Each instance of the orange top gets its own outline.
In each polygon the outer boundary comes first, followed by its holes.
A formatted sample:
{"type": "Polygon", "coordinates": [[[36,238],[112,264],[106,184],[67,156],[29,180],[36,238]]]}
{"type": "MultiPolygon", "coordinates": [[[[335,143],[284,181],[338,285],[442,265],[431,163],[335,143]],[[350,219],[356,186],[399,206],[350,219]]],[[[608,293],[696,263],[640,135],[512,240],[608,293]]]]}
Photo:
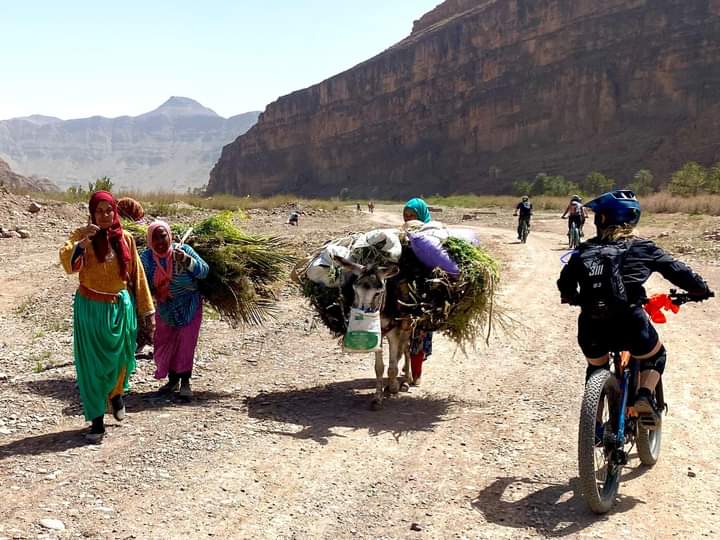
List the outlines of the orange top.
{"type": "Polygon", "coordinates": [[[154,313],[154,306],[144,270],[138,254],[133,236],[129,232],[124,231],[124,237],[130,251],[131,257],[128,266],[129,283],[120,277],[119,265],[114,250],[110,249],[105,261],[98,261],[91,244],[83,250],[79,250],[78,244],[83,238],[82,229],[76,229],[60,250],[60,260],[64,269],[68,274],[79,273],[80,284],[94,291],[102,293],[115,294],[124,289],[128,289],[134,293],[138,314],[144,316],[154,313]]]}

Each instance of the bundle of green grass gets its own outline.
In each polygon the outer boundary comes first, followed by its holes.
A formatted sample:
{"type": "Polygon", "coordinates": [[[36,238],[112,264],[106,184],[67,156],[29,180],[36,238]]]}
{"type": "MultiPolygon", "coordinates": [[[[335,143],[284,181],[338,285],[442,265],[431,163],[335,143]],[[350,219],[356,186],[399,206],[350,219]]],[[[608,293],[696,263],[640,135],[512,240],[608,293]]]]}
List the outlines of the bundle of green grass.
{"type": "MultiPolygon", "coordinates": [[[[294,260],[288,244],[279,237],[249,235],[234,225],[234,212],[223,212],[192,226],[192,231],[186,242],[209,264],[209,275],[199,282],[200,291],[208,305],[232,325],[260,325],[276,315],[277,293],[290,265],[294,260]]],[[[132,234],[140,251],[146,244],[146,226],[127,222],[122,226],[132,234]]],[[[188,230],[188,226],[172,225],[172,231],[175,238],[182,238],[188,230]]]]}
{"type": "MultiPolygon", "coordinates": [[[[457,264],[459,271],[458,275],[451,275],[438,268],[428,269],[415,255],[406,237],[401,235],[402,253],[399,261],[400,273],[389,282],[388,293],[384,313],[391,317],[409,319],[413,327],[427,331],[441,332],[463,350],[475,344],[479,337],[488,340],[495,323],[504,323],[501,313],[496,309],[494,301],[500,278],[498,262],[485,250],[463,239],[452,237],[447,238],[442,245],[451,259],[457,264]]],[[[297,279],[305,296],[327,328],[335,335],[343,335],[347,328],[347,319],[353,299],[352,277],[348,275],[336,281],[339,285],[332,287],[311,281],[305,273],[307,264],[296,269],[297,279]]],[[[370,252],[366,249],[357,255],[356,262],[381,266],[393,263],[383,259],[381,251],[370,252]]]]}

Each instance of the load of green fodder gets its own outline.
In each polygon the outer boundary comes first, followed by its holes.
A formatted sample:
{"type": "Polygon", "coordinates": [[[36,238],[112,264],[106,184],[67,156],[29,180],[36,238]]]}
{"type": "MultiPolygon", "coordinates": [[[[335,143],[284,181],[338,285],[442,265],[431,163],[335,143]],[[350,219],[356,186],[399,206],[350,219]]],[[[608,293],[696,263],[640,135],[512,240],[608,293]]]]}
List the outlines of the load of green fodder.
{"type": "MultiPolygon", "coordinates": [[[[480,335],[484,332],[488,341],[497,314],[494,304],[494,298],[500,277],[498,263],[483,249],[459,238],[449,237],[443,245],[460,270],[458,278],[451,279],[446,275],[435,276],[434,280],[439,280],[447,289],[448,294],[443,311],[444,317],[435,317],[438,322],[436,329],[442,332],[453,341],[461,346],[474,342],[476,336],[480,335]]],[[[428,314],[427,318],[432,320],[434,314],[428,314]]]]}
{"type": "MultiPolygon", "coordinates": [[[[209,266],[209,275],[199,282],[200,291],[208,304],[233,326],[240,324],[260,325],[276,314],[277,292],[290,264],[294,261],[288,244],[279,237],[249,235],[235,226],[232,212],[223,212],[194,225],[186,241],[209,266]]],[[[126,222],[124,227],[133,234],[139,249],[146,245],[146,227],[126,222]]],[[[174,225],[171,230],[176,239],[182,238],[188,230],[188,226],[174,225]]]]}
{"type": "MultiPolygon", "coordinates": [[[[398,276],[391,279],[386,300],[385,314],[391,317],[410,319],[413,326],[422,330],[441,332],[463,349],[475,343],[477,337],[482,336],[487,340],[499,315],[494,304],[494,297],[499,281],[498,264],[485,250],[459,238],[450,237],[442,244],[459,269],[459,275],[454,277],[439,269],[428,269],[415,256],[406,239],[402,239],[403,247],[398,276]],[[392,285],[393,280],[398,280],[397,287],[392,285]]],[[[342,281],[345,285],[341,287],[330,287],[310,281],[304,274],[305,267],[298,268],[297,275],[304,294],[323,322],[334,335],[342,335],[347,329],[347,320],[353,297],[352,278],[342,281]]],[[[353,253],[353,260],[361,264],[369,263],[378,265],[393,264],[382,259],[382,252],[371,247],[353,253]]]]}

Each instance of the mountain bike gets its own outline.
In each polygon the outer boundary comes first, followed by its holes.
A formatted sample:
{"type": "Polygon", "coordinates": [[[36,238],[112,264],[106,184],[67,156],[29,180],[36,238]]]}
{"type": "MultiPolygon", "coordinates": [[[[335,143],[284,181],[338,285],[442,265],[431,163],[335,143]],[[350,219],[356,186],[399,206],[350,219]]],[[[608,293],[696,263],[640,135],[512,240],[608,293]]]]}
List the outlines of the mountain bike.
{"type": "MultiPolygon", "coordinates": [[[[608,512],[614,504],[617,496],[623,467],[628,463],[630,453],[635,446],[642,465],[653,466],[658,461],[662,437],[662,416],[667,410],[663,389],[662,378],[657,384],[654,396],[660,416],[658,423],[646,423],[644,419],[638,416],[631,404],[634,403],[639,373],[639,362],[626,351],[612,351],[611,356],[611,369],[596,371],[586,383],[581,409],[578,442],[578,454],[579,474],[582,496],[591,510],[599,514],[608,512]]],[[[684,293],[678,293],[673,288],[668,295],[658,295],[652,298],[649,304],[656,300],[666,300],[666,306],[676,312],[680,305],[694,300],[684,293]]],[[[664,321],[654,318],[655,322],[664,321]]]]}
{"type": "Polygon", "coordinates": [[[581,234],[580,230],[575,222],[572,222],[568,233],[569,243],[569,249],[577,249],[581,242],[581,234]]]}

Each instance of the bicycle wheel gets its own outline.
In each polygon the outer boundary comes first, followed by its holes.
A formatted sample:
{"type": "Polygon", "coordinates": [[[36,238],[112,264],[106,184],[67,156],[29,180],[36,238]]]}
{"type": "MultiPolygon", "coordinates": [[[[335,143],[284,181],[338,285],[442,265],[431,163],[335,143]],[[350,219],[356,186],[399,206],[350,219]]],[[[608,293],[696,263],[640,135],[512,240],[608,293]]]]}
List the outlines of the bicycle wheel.
{"type": "Polygon", "coordinates": [[[527,222],[523,221],[521,225],[521,241],[522,243],[526,243],[528,235],[529,235],[529,227],[527,222]]]}
{"type": "Polygon", "coordinates": [[[595,513],[600,514],[608,512],[615,503],[619,486],[622,466],[612,461],[613,451],[612,444],[608,444],[608,440],[613,438],[611,433],[617,422],[613,420],[617,413],[617,405],[619,401],[620,391],[616,378],[607,370],[595,372],[586,385],[581,410],[580,424],[578,440],[578,458],[581,493],[589,508],[595,513]],[[603,443],[596,442],[596,421],[603,423],[605,434],[603,443]]]}
{"type": "Polygon", "coordinates": [[[639,458],[642,464],[649,466],[655,465],[658,461],[661,448],[662,434],[662,414],[664,407],[662,380],[660,380],[656,388],[655,395],[656,402],[660,410],[660,420],[655,430],[650,430],[643,428],[639,421],[637,424],[637,446],[639,458]]]}
{"type": "Polygon", "coordinates": [[[580,234],[577,226],[574,222],[571,226],[568,234],[569,238],[569,249],[576,249],[580,244],[580,234]]]}

